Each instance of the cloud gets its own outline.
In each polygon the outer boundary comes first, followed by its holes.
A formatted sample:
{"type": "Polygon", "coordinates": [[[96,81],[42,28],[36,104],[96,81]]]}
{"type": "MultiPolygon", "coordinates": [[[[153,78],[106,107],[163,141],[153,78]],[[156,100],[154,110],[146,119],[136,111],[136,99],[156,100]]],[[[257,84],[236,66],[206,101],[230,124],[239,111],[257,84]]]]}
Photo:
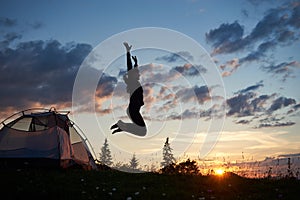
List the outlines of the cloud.
{"type": "Polygon", "coordinates": [[[73,84],[80,64],[92,49],[91,45],[85,44],[75,44],[71,46],[63,45],[55,40],[45,41],[38,40],[34,41],[30,41],[17,44],[15,48],[5,48],[0,51],[0,86],[1,90],[0,97],[0,109],[4,111],[10,108],[14,108],[16,110],[27,108],[36,105],[49,105],[53,104],[70,105],[71,103],[73,84]]]}
{"type": "Polygon", "coordinates": [[[194,58],[193,57],[189,52],[185,51],[181,51],[176,53],[172,53],[159,57],[158,57],[154,60],[161,61],[165,61],[169,63],[172,63],[183,60],[193,61],[194,58]]]}
{"type": "Polygon", "coordinates": [[[213,43],[211,44],[215,47],[219,47],[219,46],[224,44],[233,42],[242,39],[243,33],[244,33],[244,29],[236,20],[235,22],[231,24],[225,23],[220,25],[218,28],[210,30],[205,36],[206,36],[207,43],[208,42],[213,43]]]}
{"type": "MultiPolygon", "coordinates": [[[[300,4],[292,3],[289,2],[275,8],[268,10],[262,19],[258,21],[249,34],[245,35],[243,26],[236,21],[230,24],[226,23],[221,24],[218,28],[210,30],[206,35],[207,42],[211,44],[213,48],[212,55],[235,53],[247,53],[243,57],[239,58],[239,65],[242,65],[248,62],[260,61],[262,60],[268,63],[267,57],[269,52],[275,50],[279,46],[287,46],[300,39],[300,34],[299,30],[300,24],[300,4]]],[[[230,65],[230,61],[225,64],[221,65],[223,70],[225,70],[227,66],[232,68],[223,72],[223,77],[230,76],[235,70],[230,65]]],[[[290,73],[283,74],[285,80],[290,74],[290,73]]]]}
{"type": "Polygon", "coordinates": [[[270,73],[274,75],[283,75],[282,81],[285,81],[286,79],[286,78],[290,77],[295,68],[300,68],[300,63],[297,61],[294,61],[290,62],[283,62],[279,64],[271,64],[267,66],[262,66],[262,69],[268,73],[270,73]]]}
{"type": "Polygon", "coordinates": [[[9,32],[11,33],[7,33],[3,35],[3,38],[1,42],[0,40],[0,50],[2,50],[8,48],[10,44],[14,41],[18,39],[21,39],[22,35],[19,34],[14,32],[9,32]]]}
{"type": "Polygon", "coordinates": [[[235,95],[232,97],[227,99],[227,116],[235,118],[234,122],[237,124],[256,124],[253,128],[276,127],[292,126],[296,122],[286,121],[284,120],[286,115],[292,113],[300,108],[295,99],[282,96],[275,98],[278,95],[274,93],[270,95],[266,94],[259,95],[257,91],[258,88],[263,87],[263,82],[261,81],[256,84],[245,88],[234,93],[235,95]],[[287,113],[283,110],[288,107],[289,111],[287,113]]]}
{"type": "Polygon", "coordinates": [[[267,109],[265,108],[267,104],[266,102],[270,99],[271,99],[276,95],[274,94],[270,95],[261,95],[253,99],[250,104],[251,107],[253,112],[263,112],[267,109]]]}
{"type": "Polygon", "coordinates": [[[294,104],[296,104],[296,100],[292,98],[280,97],[276,99],[272,102],[272,104],[268,110],[268,112],[272,113],[273,112],[280,109],[288,106],[294,104]]]}
{"type": "Polygon", "coordinates": [[[235,123],[237,124],[248,124],[253,120],[240,120],[235,123]]]}
{"type": "Polygon", "coordinates": [[[259,81],[261,82],[256,83],[258,84],[252,85],[244,89],[240,90],[234,94],[241,93],[245,93],[256,90],[259,88],[264,86],[263,81],[259,81]]]}
{"type": "Polygon", "coordinates": [[[100,80],[99,81],[98,88],[97,86],[97,91],[96,95],[101,98],[111,96],[114,90],[115,86],[117,83],[117,78],[115,77],[104,74],[103,74],[100,80]]]}
{"type": "Polygon", "coordinates": [[[277,122],[275,123],[266,123],[258,124],[260,125],[256,128],[265,128],[278,127],[282,127],[291,126],[295,124],[295,122],[277,122]]]}
{"type": "Polygon", "coordinates": [[[300,103],[299,103],[295,105],[286,113],[289,114],[290,114],[296,111],[300,108],[300,103]]]}
{"type": "Polygon", "coordinates": [[[43,23],[39,21],[36,21],[32,23],[27,24],[31,27],[31,28],[37,30],[35,29],[39,29],[45,26],[44,23],[43,23]]]}
{"type": "Polygon", "coordinates": [[[226,52],[228,53],[233,52],[238,50],[236,49],[243,48],[240,45],[243,40],[244,29],[236,20],[235,22],[230,24],[226,23],[220,25],[218,28],[210,30],[205,36],[206,36],[206,40],[209,44],[210,42],[215,49],[214,54],[224,53],[226,52]],[[237,44],[239,45],[234,45],[237,44]]]}
{"type": "Polygon", "coordinates": [[[12,27],[16,25],[17,25],[17,20],[15,19],[13,19],[5,17],[0,17],[0,26],[8,27],[12,27]]]}
{"type": "Polygon", "coordinates": [[[176,97],[178,97],[181,101],[185,103],[190,102],[198,101],[199,104],[202,104],[207,101],[211,100],[210,92],[208,87],[206,86],[200,86],[200,87],[196,85],[196,86],[189,88],[183,88],[176,92],[176,97]]]}
{"type": "Polygon", "coordinates": [[[271,0],[249,0],[247,1],[256,6],[259,4],[264,3],[270,3],[274,1],[271,0]]]}
{"type": "Polygon", "coordinates": [[[228,116],[236,115],[240,117],[241,116],[246,116],[253,115],[252,108],[250,104],[250,99],[252,99],[255,95],[254,93],[250,92],[249,92],[245,94],[238,94],[238,95],[231,98],[227,99],[227,105],[229,106],[229,110],[227,113],[228,116]]]}
{"type": "Polygon", "coordinates": [[[194,65],[187,63],[182,66],[177,66],[172,69],[175,70],[185,76],[196,76],[201,74],[202,73],[206,73],[207,71],[207,69],[201,65],[194,66],[194,65]]]}
{"type": "Polygon", "coordinates": [[[300,157],[300,153],[297,153],[293,154],[283,154],[277,156],[279,157],[300,157]]]}

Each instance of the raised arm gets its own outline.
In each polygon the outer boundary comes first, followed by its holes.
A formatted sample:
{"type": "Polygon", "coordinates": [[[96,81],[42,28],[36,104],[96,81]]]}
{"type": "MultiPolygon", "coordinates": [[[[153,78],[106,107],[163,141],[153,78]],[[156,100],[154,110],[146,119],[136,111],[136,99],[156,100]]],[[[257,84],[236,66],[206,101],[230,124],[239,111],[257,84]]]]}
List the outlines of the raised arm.
{"type": "Polygon", "coordinates": [[[136,56],[132,56],[132,60],[133,58],[135,65],[134,63],[134,67],[138,67],[138,63],[137,58],[136,56]]]}
{"type": "Polygon", "coordinates": [[[132,47],[132,45],[130,45],[126,42],[123,43],[126,49],[127,55],[127,71],[129,71],[133,68],[132,64],[130,51],[132,47]]]}

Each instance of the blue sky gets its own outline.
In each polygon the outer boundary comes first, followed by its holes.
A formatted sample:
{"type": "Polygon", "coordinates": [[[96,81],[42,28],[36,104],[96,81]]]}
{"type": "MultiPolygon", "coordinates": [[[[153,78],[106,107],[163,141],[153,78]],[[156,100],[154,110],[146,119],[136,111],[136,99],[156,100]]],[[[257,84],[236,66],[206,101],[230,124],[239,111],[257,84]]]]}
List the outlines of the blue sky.
{"type": "MultiPolygon", "coordinates": [[[[53,105],[63,109],[70,109],[72,104],[72,91],[77,71],[82,62],[97,45],[113,35],[133,28],[156,27],[171,29],[187,35],[203,46],[213,59],[222,78],[226,92],[226,120],[218,142],[209,156],[237,158],[244,152],[247,156],[261,159],[267,156],[275,156],[300,152],[299,120],[300,116],[300,98],[298,86],[300,82],[300,47],[299,43],[300,33],[300,1],[245,0],[214,1],[204,0],[149,1],[6,1],[0,0],[0,80],[1,94],[0,111],[2,118],[22,109],[39,106],[46,107],[53,105]]],[[[163,146],[165,136],[174,137],[177,121],[172,120],[169,109],[165,127],[158,136],[156,143],[147,150],[143,149],[143,142],[132,150],[124,141],[130,139],[129,146],[140,141],[121,135],[113,138],[108,130],[98,134],[98,130],[89,130],[88,123],[89,113],[84,112],[78,122],[92,142],[96,154],[104,141],[104,137],[108,137],[114,152],[124,152],[130,154],[139,150],[151,152],[153,156],[161,153],[157,150],[163,146]]],[[[122,81],[116,74],[108,76],[97,89],[98,100],[102,103],[98,110],[97,118],[107,122],[107,127],[112,123],[108,100],[113,99],[114,88],[122,87],[122,81]]],[[[158,51],[148,52],[153,56],[146,59],[146,52],[136,52],[138,57],[145,58],[143,63],[149,70],[161,66],[165,70],[161,72],[165,77],[173,67],[183,71],[183,61],[169,62],[167,58],[170,54],[158,51]],[[148,65],[154,62],[158,65],[148,65]]],[[[205,82],[198,82],[200,75],[188,76],[194,71],[187,71],[185,75],[201,97],[201,110],[196,111],[199,115],[209,112],[211,100],[209,92],[215,88],[205,87],[205,82]]],[[[185,153],[195,156],[199,155],[199,149],[205,137],[205,130],[209,125],[209,117],[201,117],[201,128],[197,130],[196,137],[192,139],[186,134],[186,142],[182,136],[183,143],[193,143],[185,153]]],[[[178,113],[182,117],[183,127],[182,134],[191,131],[186,127],[193,126],[197,118],[192,109],[192,102],[187,102],[187,97],[181,99],[181,104],[186,112],[178,113]]],[[[151,94],[158,98],[160,87],[149,85],[144,96],[149,97],[145,102],[150,104],[151,94]]],[[[154,107],[149,118],[154,128],[160,126],[156,119],[154,107]]],[[[126,101],[119,99],[115,96],[116,105],[126,107],[126,101]]],[[[151,102],[159,109],[160,101],[151,102]]],[[[116,63],[123,62],[121,57],[116,63]]],[[[119,48],[123,50],[122,43],[119,48]]],[[[181,94],[178,89],[176,94],[181,94]]]]}

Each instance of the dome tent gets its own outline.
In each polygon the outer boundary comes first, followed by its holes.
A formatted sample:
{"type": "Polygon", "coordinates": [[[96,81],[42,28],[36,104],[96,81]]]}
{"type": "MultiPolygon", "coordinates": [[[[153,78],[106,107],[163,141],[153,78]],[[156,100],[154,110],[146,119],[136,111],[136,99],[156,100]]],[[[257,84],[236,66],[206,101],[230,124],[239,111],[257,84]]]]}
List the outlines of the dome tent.
{"type": "Polygon", "coordinates": [[[26,164],[30,166],[47,167],[60,167],[65,168],[76,165],[82,166],[82,167],[87,169],[96,168],[96,165],[89,147],[91,146],[82,131],[68,117],[69,112],[59,112],[52,108],[50,110],[44,109],[30,109],[19,112],[6,119],[2,123],[2,127],[0,130],[0,158],[2,167],[9,166],[14,166],[26,164]]]}

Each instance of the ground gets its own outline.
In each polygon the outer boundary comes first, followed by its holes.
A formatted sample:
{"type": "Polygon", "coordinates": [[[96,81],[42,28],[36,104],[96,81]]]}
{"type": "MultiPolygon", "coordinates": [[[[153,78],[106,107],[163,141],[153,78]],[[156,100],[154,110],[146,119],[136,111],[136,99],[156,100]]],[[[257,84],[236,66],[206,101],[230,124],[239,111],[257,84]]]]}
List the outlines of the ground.
{"type": "Polygon", "coordinates": [[[298,199],[300,195],[300,181],[295,179],[282,179],[278,180],[262,179],[251,179],[243,178],[231,173],[220,176],[180,175],[172,175],[153,173],[140,173],[134,174],[110,170],[98,171],[86,171],[79,169],[64,170],[28,169],[0,170],[1,188],[1,199],[22,199],[26,198],[35,199],[113,199],[201,199],[199,200],[213,199],[298,199]]]}

